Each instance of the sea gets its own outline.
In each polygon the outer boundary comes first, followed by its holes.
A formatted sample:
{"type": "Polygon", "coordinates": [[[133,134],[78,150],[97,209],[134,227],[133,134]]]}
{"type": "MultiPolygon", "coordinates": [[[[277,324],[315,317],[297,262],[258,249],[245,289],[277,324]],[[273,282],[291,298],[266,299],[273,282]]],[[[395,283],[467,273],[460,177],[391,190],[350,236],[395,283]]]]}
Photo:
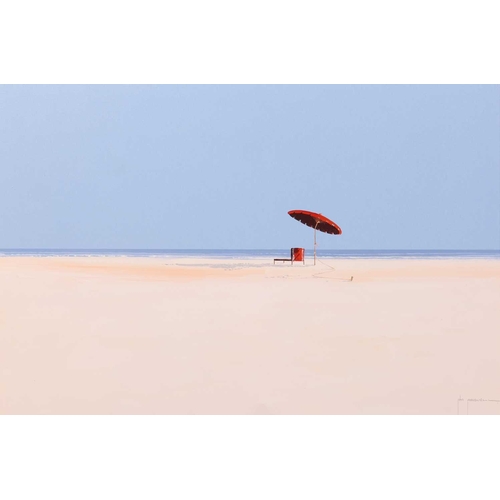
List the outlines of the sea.
{"type": "MultiPolygon", "coordinates": [[[[17,256],[40,257],[54,257],[58,256],[71,257],[149,257],[153,258],[170,257],[190,257],[224,259],[258,259],[287,257],[291,254],[289,249],[160,249],[0,249],[0,257],[17,256]]],[[[500,250],[345,250],[317,249],[317,258],[360,259],[500,259],[500,250]]],[[[306,249],[306,257],[312,257],[313,249],[306,249]]]]}

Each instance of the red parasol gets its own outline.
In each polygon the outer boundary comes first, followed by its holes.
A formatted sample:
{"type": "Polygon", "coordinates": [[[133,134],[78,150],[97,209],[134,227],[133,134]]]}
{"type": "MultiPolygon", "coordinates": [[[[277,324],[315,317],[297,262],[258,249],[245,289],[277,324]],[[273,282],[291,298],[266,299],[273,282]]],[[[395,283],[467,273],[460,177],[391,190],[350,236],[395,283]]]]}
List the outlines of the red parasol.
{"type": "Polygon", "coordinates": [[[293,210],[288,212],[289,215],[295,219],[308,226],[314,228],[314,264],[316,264],[316,229],[329,234],[338,235],[342,234],[341,228],[335,223],[321,214],[302,210],[293,210]]]}

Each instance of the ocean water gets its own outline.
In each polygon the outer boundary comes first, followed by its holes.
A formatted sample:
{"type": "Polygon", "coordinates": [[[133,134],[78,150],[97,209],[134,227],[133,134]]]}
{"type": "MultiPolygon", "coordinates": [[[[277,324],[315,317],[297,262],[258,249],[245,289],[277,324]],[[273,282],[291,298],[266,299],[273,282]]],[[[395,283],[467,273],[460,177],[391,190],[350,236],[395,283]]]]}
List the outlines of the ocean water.
{"type": "MultiPolygon", "coordinates": [[[[116,256],[129,257],[192,257],[230,259],[254,259],[288,257],[290,253],[290,249],[254,249],[250,250],[204,249],[0,249],[0,257],[13,256],[34,256],[39,257],[68,256],[75,256],[82,257],[87,256],[112,257],[116,256]]],[[[500,250],[333,250],[317,249],[317,258],[366,259],[500,259],[500,250]]],[[[313,257],[313,249],[306,249],[306,257],[313,257]]]]}

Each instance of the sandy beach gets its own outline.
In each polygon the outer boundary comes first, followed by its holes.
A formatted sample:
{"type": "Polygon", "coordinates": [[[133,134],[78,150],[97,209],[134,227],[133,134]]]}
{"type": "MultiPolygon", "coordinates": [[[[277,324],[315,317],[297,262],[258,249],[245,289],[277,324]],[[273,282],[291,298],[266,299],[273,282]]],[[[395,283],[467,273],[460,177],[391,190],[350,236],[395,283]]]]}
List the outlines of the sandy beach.
{"type": "Polygon", "coordinates": [[[315,268],[312,264],[274,264],[268,259],[235,260],[186,258],[74,257],[0,257],[0,414],[458,414],[500,414],[500,402],[472,400],[500,400],[500,260],[323,259],[315,268]]]}

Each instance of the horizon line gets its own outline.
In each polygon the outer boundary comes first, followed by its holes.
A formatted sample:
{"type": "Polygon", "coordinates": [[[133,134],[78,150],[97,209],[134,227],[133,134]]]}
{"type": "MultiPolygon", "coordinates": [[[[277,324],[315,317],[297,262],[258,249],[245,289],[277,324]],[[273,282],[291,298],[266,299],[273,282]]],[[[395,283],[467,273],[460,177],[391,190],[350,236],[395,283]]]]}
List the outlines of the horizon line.
{"type": "MultiPolygon", "coordinates": [[[[58,251],[78,250],[79,251],[115,251],[113,250],[128,251],[190,251],[194,250],[199,251],[275,251],[288,250],[288,247],[278,248],[151,248],[111,247],[107,248],[97,247],[93,248],[89,247],[12,247],[10,248],[0,248],[0,251],[29,250],[58,251]]],[[[347,249],[329,248],[322,248],[318,251],[324,250],[333,251],[453,251],[459,252],[470,251],[500,251],[500,248],[464,248],[460,249],[456,248],[391,248],[351,248],[347,249]]]]}

